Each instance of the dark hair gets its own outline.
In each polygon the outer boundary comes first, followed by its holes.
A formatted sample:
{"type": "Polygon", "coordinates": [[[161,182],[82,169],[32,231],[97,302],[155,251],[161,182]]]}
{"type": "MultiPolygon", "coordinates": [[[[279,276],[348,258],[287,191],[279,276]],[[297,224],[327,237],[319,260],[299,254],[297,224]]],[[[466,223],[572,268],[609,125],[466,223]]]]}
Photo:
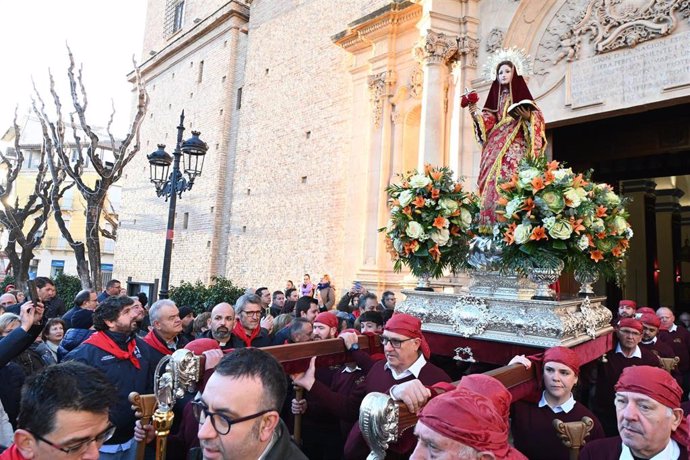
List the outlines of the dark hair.
{"type": "Polygon", "coordinates": [[[296,301],[290,300],[286,300],[285,304],[284,305],[281,309],[281,313],[284,313],[291,314],[294,312],[296,301]]]}
{"type": "Polygon", "coordinates": [[[498,73],[500,69],[503,65],[508,65],[515,73],[515,66],[511,61],[505,60],[500,62],[499,62],[496,67],[496,81],[498,81],[498,73]]]}
{"type": "Polygon", "coordinates": [[[241,348],[233,351],[223,357],[215,369],[215,373],[223,376],[235,378],[255,378],[261,381],[263,388],[250,387],[247,391],[258,390],[263,394],[262,399],[265,403],[264,409],[280,411],[286,396],[287,388],[287,381],[282,367],[275,358],[267,353],[256,348],[241,348]]]}
{"type": "Polygon", "coordinates": [[[290,337],[294,342],[294,336],[304,330],[307,324],[311,324],[311,322],[305,318],[295,318],[289,325],[289,333],[290,337]]]}
{"type": "Polygon", "coordinates": [[[295,317],[298,318],[302,316],[302,313],[306,313],[310,309],[312,304],[318,305],[318,301],[314,298],[310,296],[301,296],[297,301],[295,305],[295,317]]]}
{"type": "Polygon", "coordinates": [[[368,292],[365,294],[360,296],[358,304],[358,307],[361,309],[365,307],[367,299],[372,299],[377,301],[378,303],[378,299],[376,295],[370,292],[368,292]]]}
{"type": "Polygon", "coordinates": [[[116,321],[123,309],[127,306],[134,304],[134,302],[131,298],[124,296],[125,297],[110,296],[100,303],[94,312],[93,319],[94,328],[99,331],[108,330],[109,328],[106,323],[106,321],[116,321]]]}
{"type": "Polygon", "coordinates": [[[303,275],[310,278],[310,275],[306,273],[303,275]]]}
{"type": "Polygon", "coordinates": [[[22,390],[21,404],[16,427],[29,431],[36,436],[46,436],[54,430],[58,410],[80,411],[98,414],[107,414],[116,401],[117,390],[108,380],[103,372],[93,367],[77,362],[71,361],[47,367],[37,373],[27,381],[22,390]]]}
{"type": "Polygon", "coordinates": [[[269,289],[266,287],[261,287],[256,289],[255,294],[260,297],[264,291],[269,289]]]}
{"type": "Polygon", "coordinates": [[[392,296],[390,295],[395,295],[394,292],[390,291],[384,291],[382,294],[382,301],[385,301],[387,297],[392,296]]]}
{"type": "Polygon", "coordinates": [[[380,312],[376,311],[367,311],[362,313],[359,317],[360,324],[363,322],[373,322],[379,326],[383,326],[384,323],[383,316],[380,312]]]}
{"type": "Polygon", "coordinates": [[[384,309],[384,310],[381,314],[385,325],[386,322],[392,317],[395,312],[394,310],[390,309],[384,309]]]}
{"type": "Polygon", "coordinates": [[[193,322],[192,333],[195,337],[200,338],[200,334],[202,333],[202,327],[207,327],[208,320],[212,317],[210,312],[204,312],[198,315],[197,315],[193,322]]]}
{"type": "Polygon", "coordinates": [[[289,298],[292,293],[293,292],[297,290],[296,288],[290,288],[285,291],[285,294],[286,298],[289,298]]]}
{"type": "Polygon", "coordinates": [[[37,289],[40,289],[46,286],[46,285],[50,285],[55,286],[54,281],[47,277],[36,277],[34,280],[37,289]]]}
{"type": "Polygon", "coordinates": [[[272,293],[272,300],[276,301],[274,300],[276,299],[278,295],[284,295],[283,291],[277,290],[272,293]]]}
{"type": "Polygon", "coordinates": [[[146,293],[142,292],[137,293],[137,297],[142,305],[142,307],[146,306],[147,305],[149,300],[146,293]]]}
{"type": "Polygon", "coordinates": [[[121,282],[119,280],[115,279],[112,279],[108,281],[106,285],[106,289],[112,288],[113,287],[117,284],[120,284],[121,286],[121,282]]]}
{"type": "Polygon", "coordinates": [[[81,307],[84,303],[90,300],[90,294],[95,291],[92,289],[84,289],[77,294],[74,299],[74,304],[81,307]]]}
{"type": "Polygon", "coordinates": [[[66,325],[65,321],[58,317],[54,318],[52,318],[47,321],[41,333],[42,340],[45,341],[47,340],[47,336],[50,332],[50,328],[55,324],[60,324],[63,328],[63,332],[65,332],[67,328],[66,325]]]}

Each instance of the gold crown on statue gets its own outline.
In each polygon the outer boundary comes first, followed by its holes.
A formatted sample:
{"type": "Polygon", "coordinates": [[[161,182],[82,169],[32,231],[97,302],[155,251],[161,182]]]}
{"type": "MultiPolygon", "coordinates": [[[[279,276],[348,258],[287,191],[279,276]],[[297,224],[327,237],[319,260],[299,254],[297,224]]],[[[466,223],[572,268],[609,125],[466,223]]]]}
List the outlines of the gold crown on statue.
{"type": "Polygon", "coordinates": [[[487,81],[493,81],[496,79],[497,71],[496,67],[500,62],[509,61],[513,63],[519,75],[523,76],[530,75],[533,70],[531,57],[526,52],[524,49],[519,49],[515,46],[510,48],[502,48],[497,50],[490,55],[489,56],[484,64],[482,74],[487,81]]]}

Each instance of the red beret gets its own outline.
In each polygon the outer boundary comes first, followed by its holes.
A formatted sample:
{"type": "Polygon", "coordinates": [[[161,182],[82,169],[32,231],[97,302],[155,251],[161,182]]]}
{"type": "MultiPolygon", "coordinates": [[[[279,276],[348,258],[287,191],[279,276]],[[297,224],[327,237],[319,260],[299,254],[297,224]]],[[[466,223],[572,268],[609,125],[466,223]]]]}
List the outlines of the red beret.
{"type": "Polygon", "coordinates": [[[204,351],[216,349],[220,349],[220,345],[215,339],[207,338],[202,338],[191,341],[184,348],[191,351],[196,355],[202,355],[204,351]]]}
{"type": "Polygon", "coordinates": [[[320,323],[333,328],[338,328],[338,319],[335,314],[328,312],[322,312],[317,315],[314,321],[316,323],[320,323]]]}
{"type": "Polygon", "coordinates": [[[644,306],[646,307],[641,307],[636,310],[637,315],[647,313],[655,314],[655,310],[652,308],[648,307],[644,306]]]}
{"type": "Polygon", "coordinates": [[[492,401],[499,414],[508,419],[510,412],[510,406],[512,398],[510,393],[506,391],[505,386],[495,378],[484,374],[472,374],[462,377],[458,386],[480,394],[488,396],[492,401]]]}
{"type": "Polygon", "coordinates": [[[421,326],[421,320],[408,314],[400,313],[396,313],[387,321],[384,327],[384,331],[388,331],[399,334],[409,338],[417,338],[421,339],[421,350],[425,358],[429,360],[430,354],[430,349],[426,340],[422,333],[421,326]]]}
{"type": "Polygon", "coordinates": [[[643,329],[642,324],[639,320],[631,318],[621,318],[618,323],[618,327],[619,329],[625,327],[634,329],[641,333],[643,329]]]}
{"type": "MultiPolygon", "coordinates": [[[[463,378],[460,385],[456,389],[440,395],[430,400],[424,407],[419,415],[419,421],[429,428],[443,436],[466,445],[479,451],[490,451],[499,459],[524,459],[525,457],[511,447],[508,441],[509,430],[508,419],[501,409],[496,408],[494,401],[499,400],[507,400],[508,407],[511,399],[510,394],[500,382],[492,383],[490,391],[496,390],[496,394],[492,394],[488,397],[462,386],[463,381],[472,386],[479,381],[473,378],[468,381],[469,376],[463,378]]],[[[484,376],[489,379],[496,380],[491,377],[484,376]]],[[[483,392],[488,393],[485,386],[483,392]]]]}
{"type": "Polygon", "coordinates": [[[637,307],[637,305],[635,301],[631,300],[625,300],[625,299],[619,301],[619,307],[625,306],[634,308],[635,310],[637,307]]]}
{"type": "Polygon", "coordinates": [[[639,316],[639,321],[643,324],[644,324],[658,328],[660,328],[661,324],[660,319],[653,313],[645,313],[639,316]]]}
{"type": "Polygon", "coordinates": [[[576,375],[579,375],[580,365],[580,360],[578,354],[574,351],[568,348],[559,346],[546,350],[543,357],[543,363],[552,362],[556,362],[564,365],[571,369],[576,375]]]}
{"type": "MultiPolygon", "coordinates": [[[[643,394],[653,399],[663,405],[672,409],[680,408],[681,400],[683,391],[674,378],[666,371],[660,368],[649,366],[631,366],[625,368],[614,388],[616,392],[631,392],[643,394]]],[[[684,416],[681,423],[676,430],[671,433],[671,438],[687,449],[690,445],[690,433],[689,429],[688,418],[684,416]]]]}

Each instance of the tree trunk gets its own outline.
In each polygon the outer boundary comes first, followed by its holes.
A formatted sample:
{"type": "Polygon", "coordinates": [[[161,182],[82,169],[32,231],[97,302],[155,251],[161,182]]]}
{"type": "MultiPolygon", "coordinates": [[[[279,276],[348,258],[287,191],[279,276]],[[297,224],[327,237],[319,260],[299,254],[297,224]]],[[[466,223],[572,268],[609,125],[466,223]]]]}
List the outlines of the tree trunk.
{"type": "Polygon", "coordinates": [[[105,194],[99,194],[91,197],[87,200],[86,221],[86,241],[90,273],[93,284],[93,288],[99,293],[102,288],[101,263],[101,255],[99,223],[100,213],[105,200],[105,194]]]}

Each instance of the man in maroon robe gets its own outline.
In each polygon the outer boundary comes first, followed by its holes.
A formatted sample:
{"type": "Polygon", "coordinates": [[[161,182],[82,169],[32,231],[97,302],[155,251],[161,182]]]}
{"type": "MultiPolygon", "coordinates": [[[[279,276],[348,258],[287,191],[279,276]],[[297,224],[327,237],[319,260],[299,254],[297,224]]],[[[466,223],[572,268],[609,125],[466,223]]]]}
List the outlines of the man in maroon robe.
{"type": "Polygon", "coordinates": [[[619,436],[597,440],[586,444],[580,455],[580,460],[659,459],[670,460],[687,459],[690,442],[690,435],[688,431],[688,421],[680,407],[682,390],[675,380],[664,370],[647,366],[635,366],[624,369],[615,387],[615,404],[619,436]]]}
{"type": "Polygon", "coordinates": [[[619,301],[617,315],[614,316],[611,322],[612,326],[616,327],[620,319],[627,318],[634,318],[636,313],[637,305],[635,301],[631,300],[624,299],[619,301]]]}
{"type": "MultiPolygon", "coordinates": [[[[451,382],[448,376],[443,370],[426,361],[430,355],[430,350],[421,330],[421,320],[406,314],[396,314],[387,323],[381,338],[386,359],[374,363],[363,382],[356,387],[349,395],[340,394],[315,379],[313,363],[305,373],[296,374],[292,376],[295,383],[309,391],[309,396],[329,408],[333,416],[353,422],[357,420],[360,404],[366,394],[373,392],[389,393],[395,391],[394,386],[417,379],[422,386],[430,386],[442,382],[451,382]]],[[[357,459],[364,460],[370,452],[356,423],[349,434],[344,451],[346,460],[357,459]]],[[[411,432],[406,432],[399,441],[391,445],[388,452],[391,458],[404,458],[412,452],[415,442],[411,432]]],[[[416,412],[432,393],[425,387],[423,396],[414,392],[402,391],[392,396],[405,401],[411,411],[416,412]]],[[[346,345],[349,349],[352,344],[346,341],[346,345]]]]}
{"type": "Polygon", "coordinates": [[[683,327],[678,327],[675,323],[675,316],[672,310],[666,307],[660,307],[656,313],[660,320],[661,326],[658,336],[660,341],[664,342],[671,346],[679,360],[678,369],[683,377],[683,382],[682,386],[686,395],[690,388],[690,332],[683,327]]]}
{"type": "Polygon", "coordinates": [[[509,426],[508,417],[511,395],[499,381],[486,375],[471,375],[463,378],[457,388],[437,396],[429,401],[421,411],[414,432],[418,439],[416,447],[410,460],[423,460],[435,458],[462,459],[491,459],[522,460],[528,458],[509,445],[509,426]]]}
{"type": "Polygon", "coordinates": [[[646,313],[639,315],[639,319],[643,326],[643,330],[642,339],[639,345],[642,348],[648,349],[661,358],[672,358],[676,356],[672,348],[666,343],[659,340],[658,334],[661,324],[659,318],[654,313],[646,313]]]}
{"type": "Polygon", "coordinates": [[[512,404],[511,428],[515,447],[531,460],[569,460],[570,452],[560,439],[553,427],[553,420],[558,419],[564,422],[580,421],[584,416],[592,418],[594,422],[594,427],[585,440],[589,441],[605,437],[602,426],[597,417],[585,406],[574,399],[572,389],[578,382],[580,371],[580,359],[576,352],[564,347],[552,347],[542,354],[527,358],[520,356],[513,358],[510,363],[519,362],[529,368],[533,363],[536,367],[536,373],[541,376],[540,389],[544,389],[512,404]]]}
{"type": "Polygon", "coordinates": [[[623,371],[627,367],[645,365],[656,367],[661,367],[658,357],[650,351],[639,347],[642,336],[643,327],[641,321],[630,318],[623,318],[619,322],[616,332],[618,343],[614,349],[606,353],[603,359],[597,363],[597,371],[595,395],[593,409],[601,422],[607,435],[613,437],[616,433],[616,420],[614,402],[614,386],[623,371]]]}

